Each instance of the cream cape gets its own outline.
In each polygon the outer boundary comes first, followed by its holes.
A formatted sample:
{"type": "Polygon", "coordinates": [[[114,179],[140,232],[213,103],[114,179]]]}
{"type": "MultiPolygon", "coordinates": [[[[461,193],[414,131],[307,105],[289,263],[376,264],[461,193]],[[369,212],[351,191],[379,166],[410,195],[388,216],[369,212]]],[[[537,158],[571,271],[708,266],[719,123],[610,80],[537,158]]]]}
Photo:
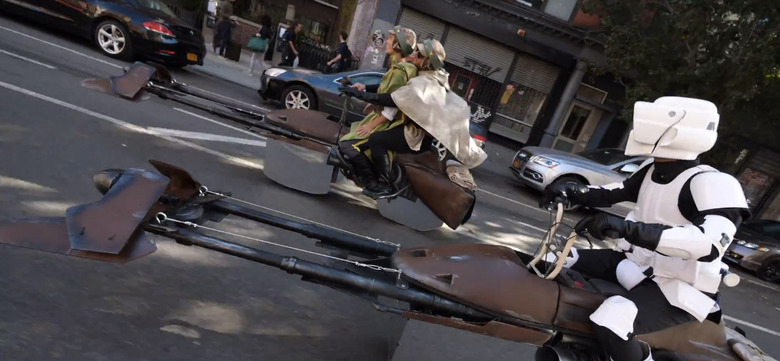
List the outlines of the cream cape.
{"type": "Polygon", "coordinates": [[[469,131],[470,107],[464,99],[450,91],[448,83],[448,73],[441,71],[421,71],[404,86],[396,90],[391,95],[397,108],[444,146],[467,168],[473,168],[480,165],[487,158],[487,154],[481,149],[471,137],[469,131]]]}

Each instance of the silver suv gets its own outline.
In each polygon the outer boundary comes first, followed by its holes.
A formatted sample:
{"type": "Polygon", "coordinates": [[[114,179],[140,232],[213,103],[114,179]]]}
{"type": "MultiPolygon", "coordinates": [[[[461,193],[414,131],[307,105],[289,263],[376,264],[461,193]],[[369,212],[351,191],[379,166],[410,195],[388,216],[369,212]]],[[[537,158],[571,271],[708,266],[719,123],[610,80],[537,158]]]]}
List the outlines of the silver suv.
{"type": "MultiPolygon", "coordinates": [[[[589,150],[577,153],[571,153],[554,149],[534,146],[529,146],[521,149],[517,152],[509,168],[522,183],[538,191],[542,191],[550,185],[560,183],[573,183],[587,185],[604,185],[617,182],[621,182],[638,170],[641,163],[649,158],[626,156],[622,149],[612,148],[605,148],[589,150]]],[[[627,213],[634,204],[630,202],[622,202],[605,211],[623,216],[627,213]]],[[[579,208],[575,206],[569,210],[579,208]]]]}

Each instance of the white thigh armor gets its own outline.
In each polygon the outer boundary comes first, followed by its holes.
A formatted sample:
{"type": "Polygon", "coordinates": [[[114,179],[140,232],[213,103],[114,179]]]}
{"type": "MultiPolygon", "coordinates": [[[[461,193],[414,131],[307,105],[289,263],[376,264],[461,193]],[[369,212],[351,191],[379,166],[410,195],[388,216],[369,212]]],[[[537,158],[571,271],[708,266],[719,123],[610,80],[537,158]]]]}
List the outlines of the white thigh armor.
{"type": "Polygon", "coordinates": [[[626,341],[629,339],[629,335],[634,332],[633,326],[638,310],[635,304],[631,301],[621,296],[613,296],[606,299],[593,314],[590,315],[590,320],[597,324],[610,330],[617,336],[626,341]]]}
{"type": "Polygon", "coordinates": [[[641,267],[629,259],[623,259],[618,265],[616,269],[616,276],[618,281],[626,290],[630,290],[647,277],[644,272],[648,267],[647,266],[641,267]]]}

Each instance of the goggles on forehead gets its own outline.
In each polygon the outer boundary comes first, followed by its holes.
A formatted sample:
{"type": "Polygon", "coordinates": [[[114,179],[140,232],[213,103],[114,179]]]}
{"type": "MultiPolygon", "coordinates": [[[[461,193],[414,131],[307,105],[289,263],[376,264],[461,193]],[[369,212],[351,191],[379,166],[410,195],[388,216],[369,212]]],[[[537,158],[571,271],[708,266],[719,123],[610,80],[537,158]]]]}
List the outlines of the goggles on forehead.
{"type": "Polygon", "coordinates": [[[413,50],[409,43],[408,39],[407,39],[405,31],[399,26],[395,26],[391,32],[395,37],[401,49],[402,56],[406,57],[412,54],[413,50]]]}
{"type": "Polygon", "coordinates": [[[430,39],[426,39],[422,44],[424,49],[424,52],[419,49],[420,48],[416,49],[417,52],[421,57],[429,59],[430,63],[436,71],[437,70],[443,68],[443,64],[441,60],[435,52],[433,44],[430,39]]]}

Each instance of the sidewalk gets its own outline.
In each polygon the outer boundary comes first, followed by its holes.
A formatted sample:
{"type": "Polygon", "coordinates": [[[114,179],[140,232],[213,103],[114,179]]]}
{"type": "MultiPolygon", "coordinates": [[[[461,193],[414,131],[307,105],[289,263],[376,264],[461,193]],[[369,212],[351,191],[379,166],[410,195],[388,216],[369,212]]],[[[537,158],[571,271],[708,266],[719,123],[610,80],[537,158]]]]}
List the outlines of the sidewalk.
{"type": "MultiPolygon", "coordinates": [[[[213,29],[204,26],[203,35],[206,40],[206,44],[207,52],[202,66],[195,65],[188,67],[188,70],[207,74],[219,78],[256,90],[260,87],[259,80],[262,73],[266,68],[274,65],[281,61],[279,53],[275,52],[273,61],[270,62],[259,59],[265,54],[259,54],[255,55],[255,66],[252,75],[246,73],[249,67],[253,52],[243,48],[238,62],[222,57],[212,52],[212,43],[213,29]]],[[[268,51],[273,51],[270,43],[268,51]]]]}

